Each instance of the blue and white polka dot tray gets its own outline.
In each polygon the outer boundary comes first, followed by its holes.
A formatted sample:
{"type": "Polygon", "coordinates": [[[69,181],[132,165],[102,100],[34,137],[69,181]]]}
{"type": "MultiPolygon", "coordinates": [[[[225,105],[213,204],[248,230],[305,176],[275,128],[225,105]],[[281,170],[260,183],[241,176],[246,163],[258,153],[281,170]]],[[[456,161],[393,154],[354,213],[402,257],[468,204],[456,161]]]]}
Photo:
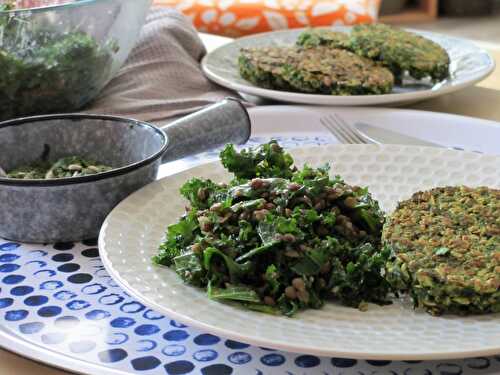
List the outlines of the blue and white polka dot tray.
{"type": "MultiPolygon", "coordinates": [[[[158,374],[196,374],[211,375],[240,374],[283,374],[291,375],[326,374],[361,375],[366,374],[423,375],[500,374],[500,356],[447,361],[414,362],[368,361],[340,358],[326,358],[281,352],[252,346],[201,332],[176,322],[147,308],[134,300],[117,286],[102,266],[95,239],[76,244],[64,243],[43,246],[15,243],[0,239],[0,345],[36,360],[83,373],[107,375],[133,373],[158,374]]],[[[327,136],[302,137],[280,139],[287,146],[331,143],[332,139],[327,136]]],[[[201,161],[199,157],[182,161],[182,168],[201,161]]],[[[202,156],[202,160],[214,157],[213,153],[202,156]]],[[[255,143],[265,139],[253,139],[255,143]]]]}

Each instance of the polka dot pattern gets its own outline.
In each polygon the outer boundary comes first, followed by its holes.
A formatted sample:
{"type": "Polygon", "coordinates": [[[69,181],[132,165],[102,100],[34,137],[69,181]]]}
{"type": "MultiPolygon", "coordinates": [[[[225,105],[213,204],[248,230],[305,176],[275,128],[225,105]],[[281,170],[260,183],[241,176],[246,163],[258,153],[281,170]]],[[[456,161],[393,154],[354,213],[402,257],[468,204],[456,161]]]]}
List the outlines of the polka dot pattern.
{"type": "Polygon", "coordinates": [[[451,361],[409,361],[403,362],[369,361],[341,358],[320,358],[315,356],[287,353],[251,346],[245,343],[220,337],[188,327],[150,309],[136,301],[114,284],[100,262],[94,238],[81,244],[63,243],[41,246],[19,244],[0,239],[0,254],[6,262],[1,264],[12,264],[12,272],[0,272],[0,323],[5,330],[29,343],[42,346],[56,353],[84,358],[103,368],[101,374],[106,375],[106,369],[152,374],[201,374],[205,375],[244,374],[337,374],[449,374],[489,374],[500,372],[500,357],[482,357],[451,361]],[[32,273],[37,264],[30,261],[44,262],[44,269],[55,273],[50,279],[39,279],[32,273]],[[77,264],[80,268],[72,274],[58,269],[62,264],[77,264]],[[80,275],[71,280],[72,275],[80,275]]]}

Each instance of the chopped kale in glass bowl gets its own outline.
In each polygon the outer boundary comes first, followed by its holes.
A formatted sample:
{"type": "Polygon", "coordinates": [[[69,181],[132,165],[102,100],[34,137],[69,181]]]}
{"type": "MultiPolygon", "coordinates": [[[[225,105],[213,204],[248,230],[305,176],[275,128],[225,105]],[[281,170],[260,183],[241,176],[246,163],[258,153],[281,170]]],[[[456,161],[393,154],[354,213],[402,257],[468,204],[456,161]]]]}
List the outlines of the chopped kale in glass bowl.
{"type": "Polygon", "coordinates": [[[16,8],[13,2],[6,2],[0,9],[0,94],[0,121],[18,117],[51,113],[71,112],[80,109],[96,97],[102,89],[114,76],[125,60],[133,46],[143,24],[151,0],[84,0],[63,4],[38,8],[22,9],[16,8]]]}

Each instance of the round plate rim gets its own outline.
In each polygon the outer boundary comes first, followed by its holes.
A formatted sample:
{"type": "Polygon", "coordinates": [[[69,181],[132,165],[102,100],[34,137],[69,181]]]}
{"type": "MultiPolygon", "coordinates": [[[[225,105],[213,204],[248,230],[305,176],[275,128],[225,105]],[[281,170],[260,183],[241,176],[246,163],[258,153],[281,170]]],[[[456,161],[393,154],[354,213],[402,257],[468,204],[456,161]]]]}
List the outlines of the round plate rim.
{"type": "MultiPolygon", "coordinates": [[[[436,37],[437,38],[448,38],[458,40],[475,48],[477,52],[487,55],[489,59],[489,67],[471,78],[467,79],[460,83],[453,84],[435,89],[430,89],[400,93],[392,93],[380,95],[354,95],[338,96],[311,94],[283,91],[261,88],[250,83],[246,84],[242,84],[225,78],[211,70],[208,61],[219,51],[229,45],[236,45],[243,40],[262,39],[270,35],[295,33],[308,29],[306,28],[300,28],[298,29],[292,29],[272,31],[260,33],[239,38],[217,48],[207,54],[202,58],[201,65],[203,73],[211,80],[220,85],[239,92],[269,99],[292,103],[320,105],[321,106],[333,105],[344,106],[360,106],[412,102],[436,97],[460,90],[466,87],[471,86],[485,79],[492,74],[496,66],[495,60],[487,50],[477,46],[472,42],[464,38],[450,37],[443,34],[409,28],[405,28],[405,30],[436,37]]],[[[344,26],[337,26],[329,29],[341,29],[345,30],[351,28],[344,26]]]]}
{"type": "MultiPolygon", "coordinates": [[[[135,192],[117,205],[105,220],[100,232],[98,242],[99,251],[102,263],[109,274],[120,287],[134,298],[145,305],[170,317],[182,323],[210,333],[256,346],[270,348],[289,352],[315,355],[325,357],[334,357],[371,360],[427,360],[460,359],[471,357],[497,355],[500,351],[500,346],[485,347],[475,350],[451,351],[389,354],[385,352],[358,352],[305,347],[292,343],[287,343],[277,340],[271,341],[254,336],[250,337],[246,335],[231,331],[187,317],[176,311],[153,301],[134,289],[114,268],[108,256],[104,238],[110,222],[127,201],[141,195],[145,189],[152,185],[160,185],[170,178],[189,173],[194,169],[206,168],[211,165],[218,165],[218,161],[200,164],[178,173],[165,177],[150,184],[135,192]]],[[[346,145],[356,147],[373,146],[379,149],[393,145],[346,145]]],[[[435,149],[431,147],[405,146],[405,148],[424,149],[435,149]]],[[[305,150],[326,146],[310,146],[295,148],[305,150]]],[[[332,144],[327,147],[345,147],[345,145],[332,144]]],[[[450,152],[463,152],[469,154],[473,153],[466,151],[446,150],[450,152]]],[[[494,156],[500,160],[500,156],[494,156]]]]}

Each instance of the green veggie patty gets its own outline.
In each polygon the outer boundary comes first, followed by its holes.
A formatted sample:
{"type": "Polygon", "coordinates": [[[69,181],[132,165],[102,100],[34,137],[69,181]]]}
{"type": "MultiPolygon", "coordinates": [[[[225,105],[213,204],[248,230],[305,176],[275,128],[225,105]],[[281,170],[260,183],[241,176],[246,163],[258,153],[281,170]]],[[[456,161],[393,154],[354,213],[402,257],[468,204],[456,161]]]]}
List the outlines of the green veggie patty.
{"type": "Polygon", "coordinates": [[[397,82],[401,82],[405,71],[412,77],[418,80],[429,77],[434,81],[440,81],[447,78],[449,73],[450,58],[445,49],[431,40],[414,33],[382,24],[356,25],[350,34],[336,32],[326,29],[313,29],[307,30],[300,35],[297,44],[309,47],[320,45],[327,46],[333,48],[344,48],[364,57],[380,62],[393,72],[397,82]]]}
{"type": "Polygon", "coordinates": [[[259,86],[272,89],[331,95],[357,95],[389,93],[392,89],[394,78],[389,70],[351,52],[340,49],[334,49],[324,46],[318,46],[313,48],[291,47],[271,47],[242,49],[239,59],[239,67],[241,76],[259,86]]]}
{"type": "Polygon", "coordinates": [[[432,314],[437,315],[446,312],[459,314],[500,312],[500,190],[490,189],[485,187],[471,188],[461,186],[437,188],[427,191],[415,193],[412,198],[400,203],[385,225],[383,232],[383,241],[394,251],[395,257],[387,266],[388,280],[398,290],[410,293],[416,305],[422,307],[432,314]]]}

